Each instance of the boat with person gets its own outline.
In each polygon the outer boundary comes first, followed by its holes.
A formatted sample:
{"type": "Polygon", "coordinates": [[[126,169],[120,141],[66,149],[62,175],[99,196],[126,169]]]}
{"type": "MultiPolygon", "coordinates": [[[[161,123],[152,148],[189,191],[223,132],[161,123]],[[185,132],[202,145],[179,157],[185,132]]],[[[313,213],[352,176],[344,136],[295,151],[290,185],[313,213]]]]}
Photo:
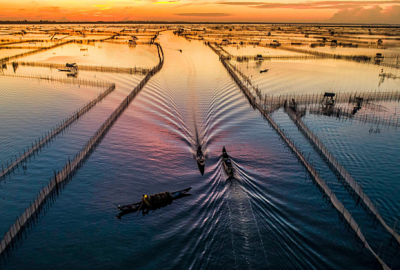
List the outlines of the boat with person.
{"type": "Polygon", "coordinates": [[[143,195],[141,201],[131,204],[120,206],[122,205],[117,206],[119,211],[121,211],[117,216],[117,218],[121,218],[123,215],[134,212],[138,212],[142,211],[143,214],[147,214],[151,210],[155,210],[166,206],[171,204],[174,200],[191,195],[187,193],[193,188],[191,187],[185,189],[173,192],[167,192],[169,191],[154,194],[152,195],[143,195]]]}
{"type": "Polygon", "coordinates": [[[222,160],[223,166],[225,171],[229,177],[233,177],[234,171],[233,165],[231,160],[228,154],[227,154],[225,146],[223,146],[222,153],[222,160]]]}
{"type": "Polygon", "coordinates": [[[197,150],[196,159],[199,165],[204,166],[205,164],[205,157],[202,151],[202,147],[203,146],[199,145],[197,150]]]}
{"type": "Polygon", "coordinates": [[[199,145],[197,151],[196,155],[196,159],[199,170],[202,176],[203,174],[204,176],[205,166],[205,157],[202,151],[202,149],[201,145],[199,145]]]}

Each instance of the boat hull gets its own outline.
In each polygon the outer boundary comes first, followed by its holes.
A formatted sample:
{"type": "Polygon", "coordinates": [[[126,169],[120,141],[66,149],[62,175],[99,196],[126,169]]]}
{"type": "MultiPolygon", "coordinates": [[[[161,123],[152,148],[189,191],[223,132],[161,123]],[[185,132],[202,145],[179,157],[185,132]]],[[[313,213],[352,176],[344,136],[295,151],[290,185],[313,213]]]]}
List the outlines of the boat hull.
{"type": "Polygon", "coordinates": [[[228,166],[225,162],[224,160],[223,162],[223,166],[225,171],[228,176],[233,177],[234,172],[234,168],[232,166],[228,166]]]}
{"type": "MultiPolygon", "coordinates": [[[[147,205],[143,205],[143,202],[141,201],[136,203],[120,206],[119,204],[118,206],[118,210],[122,212],[116,217],[120,216],[119,217],[125,214],[139,211],[140,210],[144,210],[148,209],[148,210],[152,210],[151,208],[147,208],[149,207],[147,205]]],[[[192,187],[190,187],[179,191],[171,192],[172,198],[172,200],[175,200],[186,196],[190,196],[191,195],[187,193],[191,190],[192,187]]]]}

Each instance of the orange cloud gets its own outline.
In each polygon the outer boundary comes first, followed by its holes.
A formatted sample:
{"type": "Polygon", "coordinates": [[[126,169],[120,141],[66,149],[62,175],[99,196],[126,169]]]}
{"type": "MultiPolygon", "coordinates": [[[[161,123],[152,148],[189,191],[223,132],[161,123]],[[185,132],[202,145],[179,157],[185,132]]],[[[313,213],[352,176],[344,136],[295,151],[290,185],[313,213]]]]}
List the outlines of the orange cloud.
{"type": "Polygon", "coordinates": [[[334,14],[330,19],[326,20],[327,22],[338,23],[367,23],[374,24],[372,23],[387,24],[400,24],[400,5],[396,5],[388,7],[385,9],[377,5],[376,5],[369,9],[366,9],[361,7],[352,9],[347,9],[341,10],[334,14]]]}
{"type": "Polygon", "coordinates": [[[400,0],[386,0],[382,1],[315,1],[287,3],[279,2],[245,2],[247,1],[240,2],[236,2],[226,1],[216,2],[216,4],[224,5],[241,6],[247,6],[252,8],[267,9],[275,9],[279,8],[290,9],[339,9],[352,8],[364,6],[370,6],[382,4],[400,4],[400,0]]]}
{"type": "Polygon", "coordinates": [[[94,5],[92,6],[98,8],[98,10],[107,10],[111,8],[111,6],[107,5],[94,5]]]}
{"type": "Polygon", "coordinates": [[[153,4],[176,4],[180,2],[181,1],[162,1],[158,2],[154,2],[153,4]]]}
{"type": "Polygon", "coordinates": [[[41,12],[55,13],[59,13],[61,10],[61,8],[59,6],[50,6],[46,7],[42,7],[37,9],[41,12]]]}
{"type": "Polygon", "coordinates": [[[197,17],[221,17],[232,16],[232,14],[226,13],[178,13],[174,15],[176,15],[180,16],[197,17]]]}

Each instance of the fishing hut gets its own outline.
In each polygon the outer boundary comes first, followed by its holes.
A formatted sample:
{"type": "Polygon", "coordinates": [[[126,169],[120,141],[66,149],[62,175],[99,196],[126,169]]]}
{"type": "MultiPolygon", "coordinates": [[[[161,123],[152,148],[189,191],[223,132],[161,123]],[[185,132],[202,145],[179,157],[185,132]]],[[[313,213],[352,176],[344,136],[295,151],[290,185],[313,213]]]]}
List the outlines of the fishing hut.
{"type": "Polygon", "coordinates": [[[68,69],[70,71],[74,70],[77,71],[78,69],[78,67],[76,63],[66,63],[66,69],[68,69]]]}
{"type": "Polygon", "coordinates": [[[356,97],[355,96],[354,101],[356,104],[356,105],[353,109],[353,113],[351,114],[355,115],[361,108],[361,104],[362,105],[364,99],[361,97],[356,97]]]}
{"type": "Polygon", "coordinates": [[[137,40],[139,39],[135,36],[131,36],[133,37],[129,40],[128,45],[131,46],[136,46],[137,45],[136,40],[137,40]]]}
{"type": "Polygon", "coordinates": [[[385,57],[381,54],[383,53],[376,53],[375,59],[374,57],[375,62],[381,62],[384,58],[385,57]]]}
{"type": "Polygon", "coordinates": [[[333,109],[335,104],[335,93],[325,92],[321,101],[322,108],[323,114],[327,115],[331,115],[333,113],[333,109]]]}
{"type": "Polygon", "coordinates": [[[60,69],[59,70],[59,71],[66,72],[67,72],[67,76],[70,77],[77,77],[78,73],[78,65],[77,67],[76,63],[66,63],[65,67],[60,69]]]}
{"type": "Polygon", "coordinates": [[[295,114],[297,111],[297,104],[294,98],[292,98],[289,102],[289,104],[287,100],[285,100],[284,104],[284,108],[287,108],[289,105],[289,107],[295,114]]]}
{"type": "Polygon", "coordinates": [[[278,40],[273,40],[273,42],[268,45],[271,47],[276,48],[280,46],[281,46],[281,45],[278,40]]]}
{"type": "Polygon", "coordinates": [[[128,45],[134,47],[137,45],[137,44],[135,40],[129,40],[128,45]]]}
{"type": "Polygon", "coordinates": [[[15,73],[19,66],[18,62],[12,62],[12,65],[14,73],[15,73]]]}

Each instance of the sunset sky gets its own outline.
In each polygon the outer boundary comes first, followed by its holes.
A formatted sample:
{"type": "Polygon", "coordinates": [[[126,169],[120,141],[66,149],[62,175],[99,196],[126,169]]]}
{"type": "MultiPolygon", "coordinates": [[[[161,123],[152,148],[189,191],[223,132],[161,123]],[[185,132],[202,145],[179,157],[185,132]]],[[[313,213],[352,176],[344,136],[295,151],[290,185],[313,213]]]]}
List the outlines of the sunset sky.
{"type": "Polygon", "coordinates": [[[98,0],[38,0],[34,1],[26,0],[0,0],[0,20],[31,20],[36,21],[40,20],[71,21],[128,21],[141,20],[164,21],[209,21],[284,22],[325,22],[358,23],[379,23],[400,24],[400,0],[388,1],[340,1],[300,1],[296,0],[276,1],[272,0],[268,2],[263,1],[217,0],[98,0]]]}

